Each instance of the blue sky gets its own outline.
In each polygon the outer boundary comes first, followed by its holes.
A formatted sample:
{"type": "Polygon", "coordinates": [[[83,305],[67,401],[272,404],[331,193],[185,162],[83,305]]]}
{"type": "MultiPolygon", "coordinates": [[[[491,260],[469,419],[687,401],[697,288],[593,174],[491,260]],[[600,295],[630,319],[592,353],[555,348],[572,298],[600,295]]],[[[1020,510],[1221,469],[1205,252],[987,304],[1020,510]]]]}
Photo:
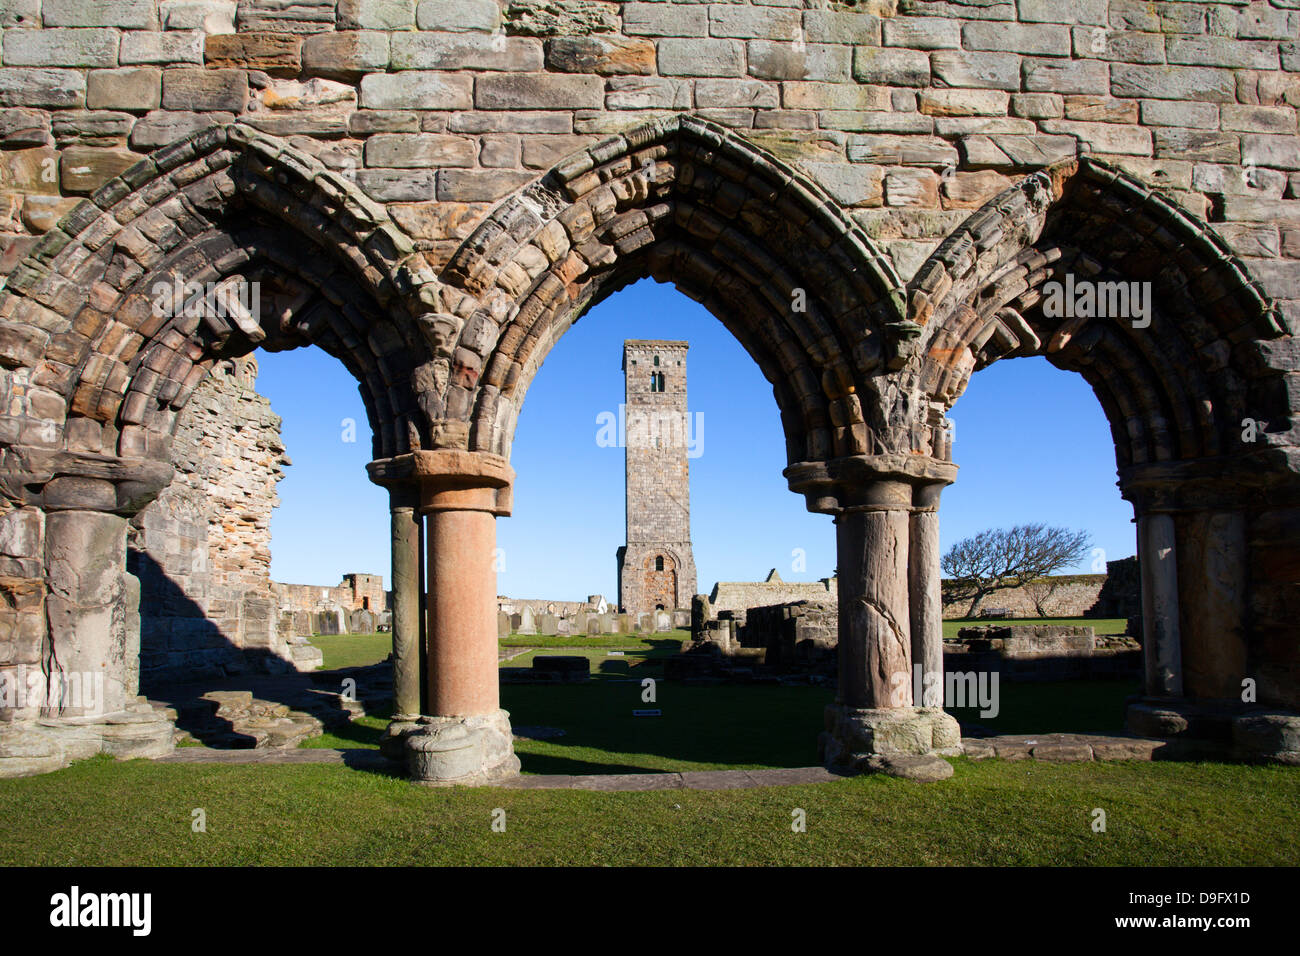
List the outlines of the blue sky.
{"type": "MultiPolygon", "coordinates": [[[[511,458],[517,476],[513,517],[498,520],[498,543],[505,551],[498,592],[516,597],[573,600],[616,591],[615,553],[624,535],[623,450],[597,445],[598,416],[623,402],[622,343],[627,338],[685,339],[691,343],[688,364],[690,410],[703,415],[703,454],[691,461],[692,528],[700,589],[707,592],[717,580],[759,580],[775,567],[786,580],[813,580],[831,574],[835,565],[833,524],[828,516],[810,514],[784,483],[784,441],[772,389],[740,345],[709,312],[671,287],[644,280],[608,299],[577,322],[552,352],[534,380],[521,413],[511,458]]],[[[945,491],[941,516],[942,547],[987,528],[1037,521],[1086,530],[1109,560],[1134,554],[1132,511],[1117,490],[1113,447],[1101,407],[1082,377],[1055,369],[1042,359],[1016,359],[978,372],[950,415],[956,424],[954,458],[961,468],[957,482],[945,491]]],[[[272,519],[272,575],[277,581],[329,585],[351,571],[389,574],[387,494],[365,477],[371,449],[365,415],[355,383],[340,363],[316,348],[262,354],[258,387],[284,419],[284,440],[293,463],[279,487],[282,503],[272,519]],[[356,421],[356,441],[345,441],[348,418],[356,421]]],[[[1089,572],[1096,553],[1075,569],[1089,572]]]]}

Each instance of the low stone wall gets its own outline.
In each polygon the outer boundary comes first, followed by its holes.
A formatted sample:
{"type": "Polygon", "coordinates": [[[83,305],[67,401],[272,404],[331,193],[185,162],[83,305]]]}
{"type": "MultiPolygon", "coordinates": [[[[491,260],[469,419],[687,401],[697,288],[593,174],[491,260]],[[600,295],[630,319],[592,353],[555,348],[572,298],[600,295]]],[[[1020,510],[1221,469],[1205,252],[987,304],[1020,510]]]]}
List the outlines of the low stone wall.
{"type": "Polygon", "coordinates": [[[822,579],[816,582],[784,582],[773,571],[767,580],[762,582],[716,582],[708,598],[710,607],[714,616],[721,616],[721,612],[730,612],[733,618],[743,624],[750,608],[766,607],[803,601],[834,604],[838,601],[837,581],[834,577],[822,579]]]}
{"type": "Polygon", "coordinates": [[[997,672],[1002,679],[1016,681],[1042,681],[1109,678],[1137,678],[1142,671],[1141,651],[1135,640],[1123,638],[1098,639],[1091,626],[1051,626],[1012,625],[961,628],[957,639],[944,641],[944,671],[997,672]]]}
{"type": "MultiPolygon", "coordinates": [[[[1042,599],[1046,617],[1085,617],[1096,604],[1107,579],[1105,574],[1083,575],[1059,575],[1047,579],[1050,595],[1042,599]]],[[[1004,609],[1008,618],[1040,617],[1034,601],[1034,590],[1045,586],[1038,584],[1017,588],[999,590],[983,598],[978,613],[1004,609]]],[[[948,619],[967,617],[970,599],[957,597],[950,582],[943,583],[943,618],[948,619]]]]}
{"type": "Polygon", "coordinates": [[[794,667],[834,663],[838,641],[838,613],[835,604],[800,601],[794,603],[749,609],[744,627],[739,631],[742,646],[766,648],[765,664],[775,667],[794,667]]]}

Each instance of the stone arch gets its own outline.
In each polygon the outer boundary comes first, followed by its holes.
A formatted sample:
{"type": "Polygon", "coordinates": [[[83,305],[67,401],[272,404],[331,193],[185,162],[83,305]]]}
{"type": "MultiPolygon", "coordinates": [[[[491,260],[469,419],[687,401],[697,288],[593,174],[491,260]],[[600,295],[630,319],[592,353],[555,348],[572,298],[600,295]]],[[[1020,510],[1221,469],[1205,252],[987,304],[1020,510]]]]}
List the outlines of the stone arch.
{"type": "Polygon", "coordinates": [[[878,387],[871,377],[891,363],[903,321],[901,283],[891,264],[847,215],[812,181],[734,133],[691,116],[677,116],[610,138],[576,154],[498,205],[449,261],[440,278],[443,321],[459,333],[441,354],[447,385],[439,400],[442,417],[467,424],[466,448],[508,458],[519,407],[537,369],[560,336],[586,309],[633,281],[648,276],[673,283],[712,311],[740,341],[772,384],[784,424],[789,462],[874,452],[889,431],[869,398],[878,387]]]}
{"type": "Polygon", "coordinates": [[[975,213],[942,244],[909,285],[909,309],[914,320],[924,325],[919,385],[925,400],[947,410],[964,391],[971,372],[1003,357],[1040,354],[1062,368],[1080,372],[1093,387],[1110,421],[1121,471],[1156,463],[1226,456],[1240,451],[1241,418],[1251,412],[1270,422],[1270,434],[1290,445],[1291,414],[1279,383],[1284,368],[1269,369],[1267,342],[1284,336],[1285,328],[1256,283],[1209,227],[1140,182],[1088,158],[1031,175],[975,213]],[[1054,320],[1045,311],[1045,287],[1072,275],[1098,282],[1147,282],[1152,289],[1150,326],[1083,316],[1054,320]]]}
{"type": "Polygon", "coordinates": [[[420,445],[416,403],[409,392],[413,372],[429,346],[402,307],[402,292],[409,291],[410,242],[352,182],[280,140],[237,124],[210,127],[155,152],[100,188],[40,240],[7,282],[0,337],[6,347],[0,361],[25,376],[59,413],[45,416],[44,446],[130,458],[163,458],[176,414],[215,360],[244,356],[259,346],[274,350],[315,343],[341,360],[357,380],[372,428],[376,456],[398,454],[420,445]],[[250,287],[260,295],[233,296],[230,291],[250,287]]]}
{"type": "Polygon", "coordinates": [[[953,452],[943,430],[944,414],[963,393],[973,371],[1006,357],[1041,354],[1059,368],[1078,372],[1090,383],[1107,417],[1114,441],[1121,494],[1134,505],[1144,604],[1147,703],[1130,711],[1130,723],[1138,732],[1158,733],[1170,707],[1197,710],[1205,699],[1236,700],[1247,677],[1257,683],[1261,700],[1275,706],[1300,707],[1293,675],[1299,671],[1295,545],[1276,529],[1292,526],[1300,507],[1300,476],[1296,474],[1298,357],[1281,317],[1247,269],[1208,226],[1132,177],[1086,157],[1029,176],[978,211],[944,242],[909,285],[909,315],[923,327],[921,355],[905,381],[912,393],[914,450],[950,462],[953,452]],[[1149,283],[1149,316],[1049,315],[1048,300],[1081,283],[1149,283]],[[1261,422],[1259,435],[1243,441],[1246,420],[1261,422]]]}

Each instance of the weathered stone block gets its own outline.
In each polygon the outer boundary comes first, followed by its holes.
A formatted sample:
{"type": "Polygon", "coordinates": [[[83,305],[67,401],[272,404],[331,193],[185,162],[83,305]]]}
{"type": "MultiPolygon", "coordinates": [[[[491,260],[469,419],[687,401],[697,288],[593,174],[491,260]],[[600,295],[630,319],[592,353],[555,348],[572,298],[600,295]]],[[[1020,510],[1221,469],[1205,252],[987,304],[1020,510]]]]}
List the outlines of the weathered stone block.
{"type": "Polygon", "coordinates": [[[909,86],[926,86],[930,81],[930,57],[919,51],[860,46],[855,48],[853,62],[853,76],[860,83],[909,86]]]}
{"type": "Polygon", "coordinates": [[[883,201],[883,170],[876,166],[855,166],[842,163],[801,162],[800,166],[837,201],[847,206],[880,206],[883,201]]]}
{"type": "Polygon", "coordinates": [[[447,33],[398,33],[391,36],[391,65],[394,70],[462,70],[538,71],[543,68],[543,49],[540,41],[529,38],[504,38],[480,35],[447,33]]]}
{"type": "Polygon", "coordinates": [[[1241,138],[1241,162],[1248,165],[1270,167],[1277,169],[1295,170],[1300,169],[1300,139],[1292,135],[1245,134],[1241,138]]]}
{"type": "Polygon", "coordinates": [[[1014,52],[1042,56],[1069,56],[1072,49],[1070,29],[1064,25],[1050,24],[979,22],[963,24],[962,29],[962,41],[966,49],[980,51],[1014,52]]]}
{"type": "MultiPolygon", "coordinates": [[[[816,42],[879,45],[881,41],[881,18],[866,12],[860,4],[856,10],[848,11],[805,9],[803,17],[803,27],[807,41],[816,42]]],[[[907,46],[915,44],[898,44],[907,46]]]]}
{"type": "Polygon", "coordinates": [[[1197,129],[1157,128],[1154,132],[1154,147],[1156,157],[1196,161],[1237,163],[1241,158],[1239,137],[1235,134],[1197,129]]]}
{"type": "Polygon", "coordinates": [[[700,107],[732,107],[775,108],[780,105],[777,85],[754,80],[736,80],[726,79],[714,80],[702,79],[695,82],[695,95],[696,105],[700,107]]]}
{"type": "Polygon", "coordinates": [[[886,20],[883,25],[883,40],[885,45],[921,50],[956,49],[961,48],[961,21],[954,19],[935,17],[910,17],[886,20]]]}
{"type": "Polygon", "coordinates": [[[750,75],[767,80],[802,80],[832,82],[843,82],[849,80],[852,61],[851,48],[847,46],[803,43],[796,44],[754,39],[748,43],[748,71],[750,75]]]}
{"type": "Polygon", "coordinates": [[[196,31],[171,31],[163,33],[140,31],[129,32],[122,35],[119,53],[120,65],[150,64],[167,65],[184,63],[199,64],[203,63],[204,33],[196,31]]]}
{"type": "Polygon", "coordinates": [[[1151,66],[1115,63],[1110,66],[1111,94],[1118,97],[1143,97],[1156,99],[1199,100],[1218,103],[1231,103],[1236,101],[1236,82],[1230,70],[1183,66],[1151,66]]]}
{"type": "Polygon", "coordinates": [[[208,67],[221,68],[257,69],[272,75],[295,76],[300,72],[302,65],[301,51],[303,42],[301,37],[282,34],[264,34],[244,33],[207,36],[205,43],[205,63],[208,67]]]}
{"type": "Polygon", "coordinates": [[[204,114],[186,111],[154,111],[137,121],[131,132],[130,145],[135,149],[147,151],[175,141],[210,125],[230,123],[234,118],[233,114],[220,112],[204,114]]]}
{"type": "Polygon", "coordinates": [[[490,202],[499,199],[535,178],[532,173],[503,170],[441,170],[437,178],[437,199],[445,201],[470,202],[490,202]]]}
{"type": "Polygon", "coordinates": [[[600,33],[616,33],[619,27],[616,5],[600,0],[513,0],[507,8],[505,17],[507,33],[541,37],[561,36],[574,37],[600,33]]]}
{"type": "Polygon", "coordinates": [[[86,105],[89,109],[115,109],[142,112],[158,108],[161,102],[161,71],[156,68],[126,68],[114,70],[96,70],[87,74],[86,105]]]}
{"type": "Polygon", "coordinates": [[[466,167],[474,165],[475,151],[473,141],[459,136],[426,134],[379,134],[368,138],[365,147],[365,164],[371,167],[415,168],[466,167]]]}
{"type": "Polygon", "coordinates": [[[719,77],[738,77],[745,75],[745,49],[742,41],[726,39],[691,39],[665,38],[658,42],[659,73],[666,76],[719,77]]]}
{"type": "Polygon", "coordinates": [[[21,106],[55,108],[84,106],[86,81],[83,73],[70,70],[7,68],[0,71],[0,106],[21,106]]]}
{"type": "Polygon", "coordinates": [[[1183,102],[1172,100],[1141,100],[1140,119],[1143,125],[1152,126],[1171,126],[1192,128],[1211,129],[1219,125],[1220,108],[1213,103],[1183,102]]]}
{"type": "Polygon", "coordinates": [[[112,67],[118,64],[119,34],[116,30],[92,28],[82,29],[5,30],[3,36],[3,61],[6,66],[74,67],[112,67]]]}
{"type": "Polygon", "coordinates": [[[418,4],[416,23],[421,30],[478,31],[490,32],[496,29],[500,20],[500,10],[496,0],[423,0],[418,4]]]}
{"type": "MultiPolygon", "coordinates": [[[[1008,53],[984,53],[940,50],[930,55],[930,62],[937,85],[955,87],[1000,89],[1015,91],[1020,89],[1021,81],[1020,56],[1008,53]]],[[[889,83],[887,77],[879,82],[889,83]]]]}
{"type": "Polygon", "coordinates": [[[918,98],[918,108],[921,113],[938,116],[1004,116],[1008,112],[1009,94],[1003,91],[991,90],[938,89],[921,91],[918,98]]]}
{"type": "Polygon", "coordinates": [[[598,77],[580,76],[561,76],[537,73],[518,73],[514,74],[486,75],[479,77],[475,85],[475,106],[482,109],[555,109],[601,108],[604,103],[604,84],[598,77]]]}
{"type": "Polygon", "coordinates": [[[1108,0],[1072,0],[1068,3],[1063,3],[1058,0],[1017,0],[1017,11],[1019,20],[1025,23],[1034,22],[1104,25],[1108,23],[1108,0]]]}
{"type": "Polygon", "coordinates": [[[548,41],[546,47],[546,65],[548,69],[561,72],[594,73],[604,76],[627,75],[651,75],[655,72],[656,52],[654,43],[649,40],[599,36],[559,38],[548,41]]]}
{"type": "Polygon", "coordinates": [[[180,68],[164,71],[162,87],[162,101],[164,109],[207,111],[229,111],[237,113],[244,109],[248,96],[248,83],[247,74],[239,70],[200,70],[180,68]]]}
{"type": "Polygon", "coordinates": [[[761,39],[793,41],[801,38],[802,24],[802,11],[779,7],[727,5],[716,4],[708,7],[709,35],[722,38],[761,39]]]}
{"type": "Polygon", "coordinates": [[[389,38],[387,34],[375,31],[352,31],[348,32],[316,34],[305,39],[302,49],[302,66],[305,73],[350,82],[368,73],[385,71],[389,63],[389,38]]]}
{"type": "Polygon", "coordinates": [[[336,0],[239,0],[236,21],[238,31],[291,33],[302,34],[322,32],[335,29],[336,0]]]}
{"type": "Polygon", "coordinates": [[[1039,59],[1025,59],[1022,64],[1025,92],[1052,92],[1062,94],[1088,94],[1103,95],[1110,92],[1110,74],[1107,64],[1101,61],[1083,60],[1078,61],[1039,59]]]}
{"type": "Polygon", "coordinates": [[[340,0],[337,10],[337,26],[339,30],[370,30],[383,31],[408,29],[415,25],[415,0],[340,0]]]}
{"type": "Polygon", "coordinates": [[[629,36],[638,35],[662,37],[708,37],[709,19],[707,6],[653,2],[625,3],[622,10],[623,20],[623,32],[629,36]]]}
{"type": "Polygon", "coordinates": [[[613,77],[608,82],[609,91],[606,97],[606,107],[611,110],[679,109],[689,109],[692,104],[692,94],[690,81],[658,77],[613,77]]]}
{"type": "Polygon", "coordinates": [[[468,110],[473,108],[473,79],[468,76],[418,72],[407,72],[398,74],[371,74],[362,79],[360,89],[360,106],[372,109],[426,109],[435,102],[440,108],[452,110],[468,110]]]}
{"type": "Polygon", "coordinates": [[[162,0],[159,10],[164,30],[197,30],[209,35],[218,34],[231,34],[236,32],[235,19],[237,8],[237,0],[162,0]]]}
{"type": "Polygon", "coordinates": [[[145,30],[158,28],[155,0],[113,0],[109,2],[88,2],[84,0],[42,0],[42,16],[45,27],[116,27],[145,30]]]}
{"type": "Polygon", "coordinates": [[[0,27],[36,28],[41,27],[40,0],[0,0],[0,27]]]}
{"type": "Polygon", "coordinates": [[[955,166],[958,161],[958,150],[945,141],[933,138],[880,135],[858,135],[850,138],[847,149],[849,158],[852,162],[872,163],[883,165],[955,166]]]}

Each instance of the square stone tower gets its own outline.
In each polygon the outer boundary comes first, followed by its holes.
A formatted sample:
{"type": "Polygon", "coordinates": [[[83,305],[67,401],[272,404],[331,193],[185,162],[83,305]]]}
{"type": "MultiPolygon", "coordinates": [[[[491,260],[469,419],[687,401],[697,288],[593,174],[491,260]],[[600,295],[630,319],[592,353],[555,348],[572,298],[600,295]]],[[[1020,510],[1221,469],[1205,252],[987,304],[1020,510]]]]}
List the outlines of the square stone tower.
{"type": "Polygon", "coordinates": [[[687,405],[687,341],[629,340],[624,343],[623,369],[625,374],[626,545],[618,550],[619,602],[623,611],[630,614],[689,608],[696,589],[696,573],[691,544],[688,458],[690,433],[687,405]]]}

